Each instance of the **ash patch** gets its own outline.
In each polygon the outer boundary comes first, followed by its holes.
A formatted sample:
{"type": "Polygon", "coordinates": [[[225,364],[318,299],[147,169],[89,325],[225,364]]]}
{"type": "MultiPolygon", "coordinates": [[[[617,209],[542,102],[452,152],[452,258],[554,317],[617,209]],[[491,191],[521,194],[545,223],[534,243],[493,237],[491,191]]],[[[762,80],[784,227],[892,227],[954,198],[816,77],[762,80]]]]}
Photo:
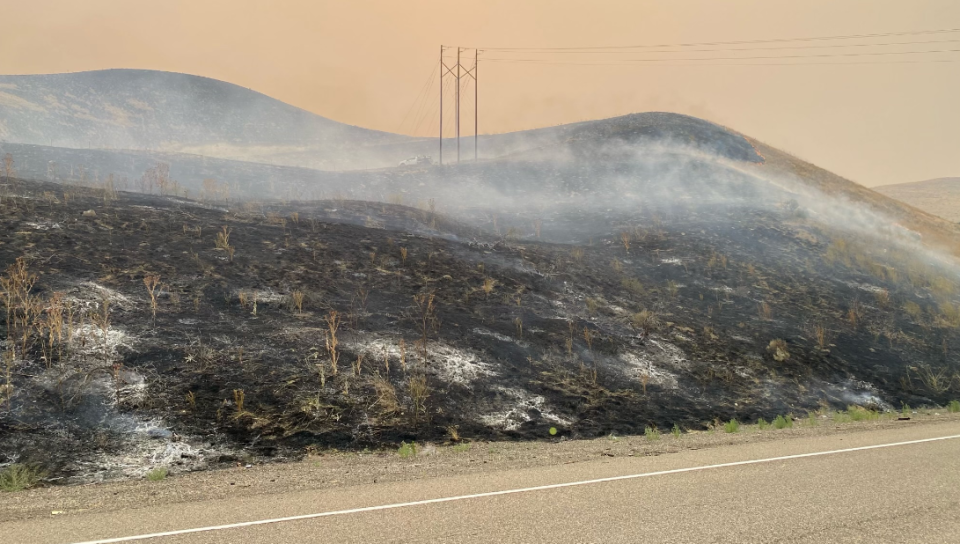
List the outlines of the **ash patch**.
{"type": "MultiPolygon", "coordinates": [[[[479,328],[475,328],[471,331],[475,334],[482,336],[490,337],[504,343],[516,344],[521,347],[526,347],[530,345],[527,342],[498,333],[487,329],[479,328]]],[[[530,328],[529,332],[535,333],[539,331],[530,328]]]]}
{"type": "Polygon", "coordinates": [[[648,355],[653,364],[680,369],[686,367],[687,359],[682,349],[675,345],[664,340],[652,337],[647,339],[647,343],[654,349],[649,350],[648,355]]]}
{"type": "Polygon", "coordinates": [[[36,230],[42,231],[55,230],[61,230],[59,223],[46,221],[48,222],[28,222],[24,224],[36,230]]]}
{"type": "Polygon", "coordinates": [[[500,403],[509,407],[505,410],[484,414],[478,418],[482,423],[496,429],[501,429],[507,431],[516,431],[526,424],[531,422],[544,421],[569,427],[573,421],[550,410],[544,397],[518,388],[497,387],[493,390],[501,397],[500,403]]]}
{"type": "Polygon", "coordinates": [[[628,377],[639,380],[644,375],[649,378],[650,383],[657,385],[664,389],[678,389],[679,385],[677,375],[669,371],[658,366],[654,356],[644,353],[637,353],[629,352],[620,354],[618,358],[624,365],[624,374],[628,377]]]}
{"type": "MultiPolygon", "coordinates": [[[[479,354],[467,348],[462,348],[443,342],[429,341],[427,351],[427,360],[424,369],[447,383],[467,386],[482,378],[487,378],[497,375],[491,365],[483,360],[479,354]]],[[[356,340],[345,341],[343,345],[346,350],[363,354],[364,358],[372,364],[382,363],[385,356],[391,365],[399,366],[401,355],[405,356],[407,367],[416,368],[423,364],[421,350],[415,342],[408,343],[402,355],[399,344],[399,338],[379,337],[374,336],[361,342],[356,340]]]]}
{"type": "Polygon", "coordinates": [[[428,368],[435,372],[437,376],[447,383],[453,383],[461,385],[469,385],[481,378],[491,377],[496,375],[489,364],[481,360],[478,354],[470,350],[443,343],[430,343],[428,347],[428,368]]]}
{"type": "Polygon", "coordinates": [[[20,462],[37,463],[55,470],[55,476],[48,481],[61,484],[83,484],[143,477],[152,470],[162,467],[174,473],[209,469],[245,455],[241,451],[194,436],[178,436],[156,420],[144,420],[129,416],[113,417],[95,429],[79,432],[66,426],[47,427],[30,435],[18,434],[12,436],[0,446],[0,468],[8,464],[20,462]],[[75,447],[62,447],[71,444],[75,447]]]}
{"type": "Polygon", "coordinates": [[[134,340],[122,330],[110,326],[105,330],[91,324],[85,324],[73,330],[74,343],[71,347],[73,353],[87,360],[103,359],[108,360],[115,360],[121,348],[133,349],[134,340]]]}
{"type": "Polygon", "coordinates": [[[107,299],[111,304],[115,304],[125,308],[131,308],[136,305],[132,300],[118,291],[91,281],[87,281],[80,284],[70,298],[75,301],[89,307],[92,304],[99,304],[103,299],[107,299]]]}
{"type": "Polygon", "coordinates": [[[850,405],[865,406],[881,410],[891,410],[896,408],[881,398],[881,393],[873,384],[855,379],[849,379],[836,384],[822,382],[815,385],[821,389],[824,396],[828,399],[838,401],[850,405]]]}

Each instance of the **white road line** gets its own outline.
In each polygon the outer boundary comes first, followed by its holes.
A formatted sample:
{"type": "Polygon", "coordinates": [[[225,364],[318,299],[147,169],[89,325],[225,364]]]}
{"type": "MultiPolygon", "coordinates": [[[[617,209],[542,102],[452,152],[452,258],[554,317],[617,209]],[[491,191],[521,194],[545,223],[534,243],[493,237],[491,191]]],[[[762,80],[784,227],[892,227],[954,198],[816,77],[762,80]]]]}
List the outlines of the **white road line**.
{"type": "Polygon", "coordinates": [[[851,448],[726,463],[603,478],[498,491],[480,493],[350,509],[236,523],[105,539],[73,543],[71,544],[109,544],[239,528],[334,516],[395,509],[416,506],[531,492],[597,484],[601,483],[699,471],[829,455],[918,444],[960,438],[960,435],[947,436],[851,448]]]}

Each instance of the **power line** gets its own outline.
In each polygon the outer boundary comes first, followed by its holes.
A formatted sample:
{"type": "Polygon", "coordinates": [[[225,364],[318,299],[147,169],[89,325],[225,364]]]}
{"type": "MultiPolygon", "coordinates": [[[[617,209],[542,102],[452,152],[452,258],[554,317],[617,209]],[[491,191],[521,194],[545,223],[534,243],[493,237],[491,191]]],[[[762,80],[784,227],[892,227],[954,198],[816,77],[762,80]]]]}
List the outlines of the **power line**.
{"type": "Polygon", "coordinates": [[[525,52],[536,51],[610,50],[621,49],[640,49],[674,47],[714,46],[723,45],[743,45],[748,44],[802,42],[875,38],[882,37],[946,34],[960,32],[960,28],[945,29],[918,31],[845,35],[787,38],[756,40],[700,42],[665,44],[650,44],[615,46],[565,47],[509,47],[505,48],[487,47],[480,48],[481,50],[496,51],[521,51],[525,52]]]}
{"type": "Polygon", "coordinates": [[[474,110],[475,159],[476,157],[476,145],[478,109],[477,102],[477,82],[479,50],[474,50],[474,63],[472,67],[463,66],[462,55],[467,49],[457,46],[456,63],[451,65],[447,61],[448,56],[444,53],[453,47],[441,46],[439,62],[440,70],[440,91],[439,95],[441,100],[439,128],[440,165],[443,165],[443,117],[446,109],[442,107],[442,101],[445,94],[443,86],[444,78],[449,74],[456,82],[455,89],[455,107],[454,111],[456,139],[457,160],[459,164],[461,157],[461,98],[462,92],[467,86],[471,78],[474,82],[475,89],[474,110]]]}
{"type": "MultiPolygon", "coordinates": [[[[439,100],[438,96],[432,95],[429,101],[429,105],[422,111],[412,132],[413,136],[418,134],[423,123],[427,119],[435,119],[439,100]]],[[[431,121],[429,127],[433,127],[433,121],[431,121]]]]}
{"type": "MultiPolygon", "coordinates": [[[[960,43],[960,38],[950,40],[932,40],[905,42],[892,42],[849,44],[810,45],[802,46],[749,47],[737,48],[723,48],[691,49],[669,50],[651,51],[648,53],[657,54],[680,53],[731,51],[791,50],[804,49],[824,49],[866,47],[883,47],[905,45],[912,45],[948,43],[960,43]]],[[[561,54],[584,55],[609,54],[634,54],[638,51],[622,50],[616,50],[602,51],[598,50],[584,51],[574,51],[516,51],[517,53],[555,55],[561,54]]],[[[497,53],[509,54],[514,51],[504,50],[497,53]]]]}
{"type": "MultiPolygon", "coordinates": [[[[469,79],[465,78],[463,78],[464,80],[461,84],[460,89],[461,95],[466,96],[465,92],[468,87],[469,83],[469,79]]],[[[465,102],[465,98],[461,100],[465,102]]]]}
{"type": "Polygon", "coordinates": [[[430,108],[432,108],[432,103],[436,98],[430,91],[436,78],[437,69],[435,68],[427,84],[424,88],[424,92],[423,99],[415,115],[416,123],[413,131],[414,135],[422,122],[423,117],[430,108]],[[427,105],[431,103],[431,107],[427,105]]]}
{"type": "Polygon", "coordinates": [[[436,126],[434,122],[438,113],[439,102],[440,100],[436,94],[432,94],[427,107],[423,110],[414,129],[413,134],[419,133],[420,128],[427,119],[431,119],[427,126],[432,127],[436,126]]]}
{"type": "MultiPolygon", "coordinates": [[[[771,55],[720,57],[669,58],[655,59],[644,58],[634,59],[617,59],[617,63],[633,63],[691,61],[736,60],[759,60],[805,58],[838,58],[899,55],[909,55],[939,53],[953,53],[960,52],[960,49],[943,49],[937,50],[897,52],[841,53],[805,55],[771,55]]],[[[486,58],[482,59],[488,62],[506,62],[550,63],[551,61],[544,59],[486,58]]]]}
{"type": "MultiPolygon", "coordinates": [[[[424,108],[420,109],[414,117],[417,121],[412,132],[413,136],[419,134],[424,122],[428,119],[433,119],[426,126],[428,131],[436,131],[437,124],[436,119],[438,111],[439,102],[439,98],[435,93],[429,101],[424,101],[424,108]]],[[[444,93],[444,100],[446,104],[444,116],[450,118],[455,112],[455,104],[454,100],[456,92],[455,88],[449,86],[445,86],[444,93]]],[[[461,81],[460,89],[462,94],[468,88],[469,84],[468,80],[461,81]]]]}
{"type": "MultiPolygon", "coordinates": [[[[439,69],[440,91],[437,98],[420,102],[414,133],[418,132],[427,114],[439,109],[440,164],[443,164],[443,139],[444,119],[452,105],[456,119],[457,160],[460,161],[460,115],[461,95],[467,84],[464,78],[472,78],[476,86],[480,60],[498,64],[659,67],[730,66],[831,66],[942,63],[959,62],[960,58],[932,58],[923,56],[960,54],[960,48],[908,50],[863,51],[863,48],[904,48],[909,46],[960,43],[960,39],[925,39],[878,41],[877,38],[897,38],[909,36],[941,36],[960,33],[960,27],[930,30],[749,40],[577,47],[485,47],[481,49],[458,47],[456,57],[451,56],[452,47],[440,46],[439,69]],[[670,57],[649,55],[688,55],[696,53],[740,53],[753,51],[788,52],[804,51],[805,53],[670,57]],[[474,49],[475,63],[469,70],[461,63],[461,54],[468,49],[474,49]],[[828,61],[823,59],[851,59],[895,57],[876,61],[828,61]],[[448,74],[458,83],[453,89],[443,85],[448,74]],[[443,103],[452,92],[455,96],[455,104],[443,103]],[[826,53],[811,53],[807,50],[839,50],[826,53]],[[489,51],[494,55],[481,57],[480,53],[489,51]],[[576,55],[591,55],[593,58],[575,58],[576,55]],[[620,57],[633,54],[645,55],[637,57],[620,57]],[[810,42],[848,42],[818,44],[810,42]]],[[[478,133],[477,98],[475,94],[474,105],[475,112],[474,127],[475,143],[478,133]]]]}
{"type": "MultiPolygon", "coordinates": [[[[444,90],[443,99],[445,106],[441,112],[443,115],[440,122],[443,125],[442,119],[450,119],[455,113],[456,109],[456,105],[455,101],[456,91],[452,86],[448,85],[444,90]]],[[[449,126],[448,122],[447,126],[449,126]]]]}
{"type": "MultiPolygon", "coordinates": [[[[960,59],[919,59],[917,60],[868,62],[798,62],[776,63],[714,63],[692,64],[646,64],[609,62],[605,63],[571,62],[558,61],[554,62],[547,61],[533,64],[548,65],[608,66],[626,66],[647,68],[652,67],[714,67],[737,66],[838,66],[871,65],[918,64],[960,63],[960,59]]],[[[498,62],[495,64],[511,64],[507,62],[498,62]]]]}
{"type": "Polygon", "coordinates": [[[407,111],[400,124],[399,131],[402,132],[402,130],[405,125],[408,118],[415,108],[419,103],[418,113],[422,110],[423,104],[426,100],[427,93],[431,86],[437,71],[436,65],[428,78],[426,83],[422,86],[415,100],[407,111]]]}

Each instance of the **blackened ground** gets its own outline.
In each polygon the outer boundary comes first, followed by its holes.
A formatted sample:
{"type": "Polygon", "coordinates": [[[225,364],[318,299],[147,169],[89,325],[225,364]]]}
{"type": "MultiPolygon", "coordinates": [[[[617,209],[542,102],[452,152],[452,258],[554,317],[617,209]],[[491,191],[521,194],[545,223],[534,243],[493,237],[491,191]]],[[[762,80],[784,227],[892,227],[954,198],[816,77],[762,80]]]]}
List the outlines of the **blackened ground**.
{"type": "Polygon", "coordinates": [[[185,470],[258,457],[284,458],[315,448],[394,446],[405,440],[444,440],[451,437],[529,439],[547,436],[551,428],[566,436],[642,433],[647,426],[700,428],[717,419],[753,420],[853,404],[884,408],[948,402],[960,385],[955,353],[960,350],[954,277],[907,254],[815,223],[794,205],[758,206],[746,199],[687,208],[587,211],[561,207],[498,216],[483,210],[465,211],[454,220],[425,208],[344,200],[289,204],[266,202],[213,206],[191,201],[123,193],[113,197],[91,189],[13,180],[0,203],[0,266],[7,267],[22,256],[39,279],[32,292],[48,301],[57,292],[72,307],[71,338],[54,350],[33,337],[26,357],[13,360],[11,399],[0,411],[0,462],[31,460],[70,480],[134,475],[159,464],[185,470]],[[337,370],[332,367],[327,318],[339,314],[337,370]],[[159,275],[155,316],[143,278],[159,275]],[[435,313],[424,315],[414,300],[417,295],[434,295],[435,313]],[[94,324],[106,299],[110,310],[106,335],[94,324]],[[219,232],[228,232],[233,255],[215,246],[219,232]],[[302,311],[293,301],[302,292],[302,311]]]}

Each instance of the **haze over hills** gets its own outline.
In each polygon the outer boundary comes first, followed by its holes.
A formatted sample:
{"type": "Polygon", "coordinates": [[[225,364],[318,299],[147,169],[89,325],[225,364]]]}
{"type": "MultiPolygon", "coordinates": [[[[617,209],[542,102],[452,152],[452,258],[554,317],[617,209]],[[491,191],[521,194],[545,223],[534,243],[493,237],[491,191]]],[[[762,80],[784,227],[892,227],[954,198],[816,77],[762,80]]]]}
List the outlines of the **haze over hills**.
{"type": "MultiPolygon", "coordinates": [[[[61,74],[0,76],[0,146],[14,155],[20,175],[35,179],[96,181],[112,174],[133,184],[155,161],[169,164],[171,178],[198,194],[204,178],[234,185],[235,195],[282,196],[343,190],[327,183],[338,176],[325,171],[394,167],[401,158],[423,154],[437,158],[437,139],[421,139],[360,128],[336,122],[234,84],[199,76],[148,70],[119,69],[61,74]]],[[[479,143],[481,159],[517,161],[616,160],[641,148],[651,149],[665,146],[758,164],[765,162],[756,148],[763,145],[726,128],[692,117],[667,113],[644,113],[512,133],[481,136],[479,143]]],[[[799,168],[798,180],[810,180],[809,172],[821,170],[796,160],[785,163],[787,175],[799,168]]],[[[870,193],[845,180],[842,185],[862,200],[870,193]]],[[[455,146],[452,139],[445,142],[446,163],[453,163],[455,146]]],[[[462,152],[465,160],[472,155],[468,138],[462,152]]],[[[373,176],[395,176],[390,171],[373,176]]]]}
{"type": "MultiPolygon", "coordinates": [[[[479,142],[481,163],[472,164],[469,138],[463,150],[464,163],[454,165],[454,141],[444,141],[446,167],[396,168],[397,160],[420,153],[437,157],[437,140],[412,138],[341,124],[230,83],[192,75],[144,70],[106,70],[63,74],[0,77],[0,151],[13,155],[20,177],[95,186],[113,177],[113,187],[132,190],[145,183],[144,176],[162,163],[170,183],[165,193],[200,196],[205,183],[214,182],[234,198],[318,199],[336,196],[381,201],[391,194],[404,196],[408,202],[435,200],[453,208],[462,206],[464,195],[476,195],[472,203],[503,201],[503,191],[524,191],[553,199],[562,191],[597,195],[610,190],[609,181],[637,174],[665,181],[734,171],[734,176],[758,177],[781,186],[789,194],[843,196],[927,237],[926,241],[956,252],[956,226],[847,180],[727,128],[689,116],[658,111],[511,133],[482,136],[479,142]],[[615,172],[630,163],[646,165],[640,170],[615,172]]],[[[672,202],[678,200],[666,181],[658,185],[658,198],[672,202]]],[[[703,194],[719,194],[715,183],[703,183],[703,194]]]]}
{"type": "MultiPolygon", "coordinates": [[[[187,154],[270,164],[332,170],[393,166],[408,156],[424,154],[438,158],[437,139],[412,138],[342,124],[235,85],[204,77],[160,71],[119,69],[65,74],[0,76],[0,141],[53,147],[147,151],[187,154]]],[[[640,118],[631,116],[480,137],[480,157],[491,158],[522,152],[557,151],[557,147],[583,149],[595,142],[654,140],[700,147],[734,158],[747,159],[753,152],[741,139],[714,125],[694,118],[669,114],[645,114],[640,118]]],[[[446,161],[452,162],[456,153],[453,139],[445,142],[446,161]]],[[[463,144],[463,158],[472,157],[472,138],[463,144]]]]}
{"type": "Polygon", "coordinates": [[[338,197],[362,200],[404,199],[408,204],[433,200],[452,209],[488,206],[495,202],[508,208],[515,207],[514,196],[524,194],[556,202],[563,194],[571,204],[585,195],[602,200],[615,191],[628,191],[624,184],[646,185],[639,195],[646,202],[676,203],[682,198],[724,198],[729,187],[717,181],[726,177],[763,180],[763,184],[776,186],[785,198],[801,198],[813,201],[825,196],[847,200],[850,206],[880,214],[908,229],[923,233],[925,241],[956,253],[957,225],[857,184],[726,128],[693,117],[667,113],[644,113],[519,133],[492,136],[483,143],[488,155],[501,155],[475,163],[469,160],[459,164],[335,171],[215,158],[191,154],[152,151],[79,149],[0,142],[0,152],[12,154],[16,173],[25,178],[99,187],[111,176],[116,190],[142,190],[145,174],[161,163],[168,168],[168,181],[177,182],[164,193],[202,198],[206,181],[215,181],[230,198],[311,200],[338,197]],[[684,179],[695,180],[702,192],[694,196],[675,189],[672,184],[684,179]]]}
{"type": "Polygon", "coordinates": [[[910,205],[953,222],[960,222],[960,177],[946,177],[917,182],[888,185],[874,188],[877,192],[904,202],[910,205]]]}
{"type": "MultiPolygon", "coordinates": [[[[381,153],[382,168],[324,170],[156,150],[83,149],[7,142],[0,151],[14,160],[0,187],[0,256],[17,303],[0,336],[18,339],[3,359],[0,463],[33,459],[71,481],[136,476],[157,465],[186,470],[338,447],[395,447],[402,441],[546,437],[550,429],[571,437],[645,432],[647,428],[703,429],[720,419],[750,422],[829,408],[853,411],[946,403],[960,393],[960,271],[960,226],[851,182],[732,130],[697,118],[666,113],[644,113],[481,139],[481,161],[396,167],[390,154],[435,144],[313,120],[310,130],[342,131],[346,153],[381,153]]],[[[234,136],[238,148],[298,144],[280,124],[249,131],[237,122],[248,94],[230,104],[205,104],[188,88],[189,100],[170,93],[152,103],[163,138],[100,119],[110,108],[91,109],[95,93],[79,103],[98,118],[34,109],[42,93],[15,107],[19,132],[27,135],[31,110],[39,116],[37,135],[64,122],[73,144],[105,123],[119,143],[129,129],[147,147],[178,137],[199,146],[234,136]],[[204,127],[187,118],[211,110],[204,127]]],[[[332,139],[308,140],[323,161],[337,157],[332,139]]]]}
{"type": "Polygon", "coordinates": [[[377,154],[372,148],[407,142],[410,138],[356,127],[333,121],[239,86],[204,77],[160,71],[119,69],[65,74],[0,76],[0,139],[12,142],[74,148],[149,150],[184,153],[335,169],[366,164],[377,154]]]}

